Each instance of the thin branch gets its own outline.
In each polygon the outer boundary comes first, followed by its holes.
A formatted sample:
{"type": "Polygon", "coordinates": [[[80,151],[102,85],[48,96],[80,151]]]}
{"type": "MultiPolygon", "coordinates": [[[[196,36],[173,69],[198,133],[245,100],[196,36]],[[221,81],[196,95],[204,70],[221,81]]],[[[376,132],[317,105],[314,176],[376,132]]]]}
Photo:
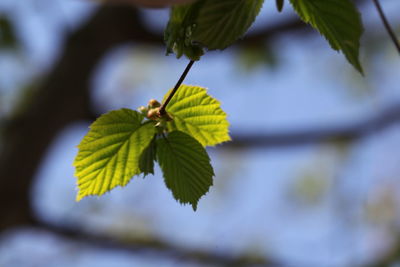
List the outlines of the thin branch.
{"type": "Polygon", "coordinates": [[[311,127],[300,130],[290,130],[273,133],[241,134],[237,132],[233,135],[232,140],[234,141],[225,144],[221,147],[232,147],[259,148],[264,149],[267,147],[283,147],[301,145],[338,140],[354,140],[367,137],[396,124],[400,124],[400,103],[396,103],[386,108],[374,116],[361,119],[357,121],[351,121],[324,127],[311,127]]]}
{"type": "Polygon", "coordinates": [[[161,116],[166,114],[166,108],[169,103],[183,82],[187,75],[193,65],[195,61],[193,60],[191,60],[188,64],[178,81],[173,89],[166,100],[161,106],[159,112],[161,116]]]}
{"type": "Polygon", "coordinates": [[[191,248],[187,246],[178,246],[162,240],[153,237],[145,238],[118,238],[108,235],[87,232],[80,229],[49,223],[42,221],[36,221],[33,226],[37,229],[53,233],[74,242],[79,242],[95,248],[111,250],[125,251],[142,255],[146,252],[156,253],[158,258],[166,257],[194,263],[207,264],[219,266],[280,266],[260,256],[250,255],[231,255],[222,253],[218,253],[211,250],[209,251],[191,248]]]}
{"type": "Polygon", "coordinates": [[[400,43],[395,34],[386,17],[380,4],[379,0],[372,0],[378,12],[384,26],[390,37],[396,48],[400,55],[400,43]]]}

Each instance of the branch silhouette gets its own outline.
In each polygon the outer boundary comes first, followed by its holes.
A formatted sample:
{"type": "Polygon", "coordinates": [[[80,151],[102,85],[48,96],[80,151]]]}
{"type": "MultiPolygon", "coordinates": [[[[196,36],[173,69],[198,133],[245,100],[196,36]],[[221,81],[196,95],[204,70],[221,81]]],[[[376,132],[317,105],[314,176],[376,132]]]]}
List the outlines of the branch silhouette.
{"type": "Polygon", "coordinates": [[[311,127],[300,130],[297,129],[279,132],[269,133],[246,134],[234,133],[232,135],[233,142],[226,143],[221,147],[250,147],[254,148],[279,147],[291,146],[322,142],[340,140],[352,140],[367,137],[379,131],[386,129],[392,125],[400,123],[400,103],[394,103],[373,115],[367,116],[356,121],[352,121],[340,123],[323,127],[311,127]]]}
{"type": "Polygon", "coordinates": [[[120,239],[112,236],[99,233],[92,233],[86,232],[80,229],[66,226],[49,223],[42,221],[35,221],[33,225],[34,229],[47,231],[73,242],[77,242],[88,245],[95,248],[121,251],[125,251],[136,254],[143,254],[143,252],[157,253],[160,256],[194,263],[209,264],[220,266],[266,266],[280,266],[273,262],[264,258],[253,255],[233,255],[198,249],[185,246],[178,246],[154,237],[142,238],[138,238],[120,239]]]}

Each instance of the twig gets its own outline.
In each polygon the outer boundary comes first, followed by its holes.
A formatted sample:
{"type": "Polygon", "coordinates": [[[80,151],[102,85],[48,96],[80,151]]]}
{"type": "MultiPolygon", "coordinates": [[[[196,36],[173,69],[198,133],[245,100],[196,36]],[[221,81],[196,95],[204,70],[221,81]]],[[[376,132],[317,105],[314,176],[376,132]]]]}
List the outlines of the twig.
{"type": "Polygon", "coordinates": [[[387,31],[398,51],[400,54],[400,43],[395,34],[386,17],[380,4],[378,0],[372,0],[377,10],[385,28],[387,31]]]}
{"type": "Polygon", "coordinates": [[[161,106],[159,112],[161,116],[166,114],[166,108],[168,104],[174,95],[177,91],[187,75],[193,65],[195,61],[191,60],[185,69],[175,86],[164,103],[161,106]]]}

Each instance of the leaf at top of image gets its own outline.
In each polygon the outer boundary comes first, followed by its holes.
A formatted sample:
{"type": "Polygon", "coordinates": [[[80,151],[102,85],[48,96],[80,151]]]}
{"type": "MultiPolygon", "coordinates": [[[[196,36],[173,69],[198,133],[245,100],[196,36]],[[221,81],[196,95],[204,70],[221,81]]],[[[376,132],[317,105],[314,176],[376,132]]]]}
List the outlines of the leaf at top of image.
{"type": "MultiPolygon", "coordinates": [[[[203,87],[187,85],[181,85],[177,92],[171,100],[166,109],[172,116],[173,120],[167,123],[168,130],[171,132],[175,130],[179,130],[192,136],[204,146],[213,146],[223,142],[230,141],[231,139],[229,135],[229,123],[227,119],[227,114],[221,109],[219,101],[207,94],[207,90],[203,87]]],[[[168,96],[170,92],[168,92],[164,99],[168,96]]]]}
{"type": "MultiPolygon", "coordinates": [[[[78,188],[77,201],[89,195],[101,195],[117,186],[125,186],[131,180],[133,176],[142,172],[139,166],[139,157],[152,140],[156,132],[154,125],[149,123],[142,125],[143,116],[136,111],[128,109],[120,109],[108,113],[101,116],[91,125],[88,133],[78,146],[79,150],[74,162],[74,165],[76,169],[75,174],[78,188]]],[[[149,166],[147,172],[151,171],[149,166]]]]}
{"type": "Polygon", "coordinates": [[[359,61],[359,54],[360,40],[363,30],[361,15],[351,1],[347,0],[290,0],[295,10],[302,20],[310,24],[320,32],[328,41],[333,49],[342,51],[349,62],[361,73],[363,73],[362,67],[359,61]]]}
{"type": "Polygon", "coordinates": [[[165,31],[165,38],[167,45],[167,51],[176,53],[178,58],[184,53],[189,59],[198,60],[203,53],[197,50],[203,48],[207,50],[225,49],[243,36],[252,24],[259,13],[263,4],[264,0],[200,0],[190,4],[174,6],[171,10],[170,20],[165,31]]]}

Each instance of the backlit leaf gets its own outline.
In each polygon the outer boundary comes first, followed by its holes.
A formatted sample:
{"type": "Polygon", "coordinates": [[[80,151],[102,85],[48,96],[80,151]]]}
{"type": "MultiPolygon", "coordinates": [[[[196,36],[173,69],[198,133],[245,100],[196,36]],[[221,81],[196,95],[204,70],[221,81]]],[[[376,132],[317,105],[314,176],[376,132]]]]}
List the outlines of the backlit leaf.
{"type": "Polygon", "coordinates": [[[79,151],[74,163],[76,170],[77,184],[79,191],[77,197],[78,201],[86,196],[93,195],[101,195],[117,186],[124,186],[131,180],[132,176],[139,174],[141,171],[139,167],[139,157],[155,135],[156,129],[152,123],[141,124],[143,116],[136,111],[125,109],[112,111],[99,117],[90,127],[88,134],[84,137],[78,147],[79,151]]]}
{"type": "MultiPolygon", "coordinates": [[[[221,109],[220,104],[216,99],[207,94],[207,89],[197,86],[181,85],[181,86],[168,105],[166,111],[172,115],[174,121],[168,122],[167,126],[169,131],[179,130],[192,136],[200,142],[204,146],[212,146],[226,141],[230,141],[229,130],[228,131],[229,124],[226,113],[221,109]]],[[[170,94],[168,92],[166,96],[170,94]]]]}

